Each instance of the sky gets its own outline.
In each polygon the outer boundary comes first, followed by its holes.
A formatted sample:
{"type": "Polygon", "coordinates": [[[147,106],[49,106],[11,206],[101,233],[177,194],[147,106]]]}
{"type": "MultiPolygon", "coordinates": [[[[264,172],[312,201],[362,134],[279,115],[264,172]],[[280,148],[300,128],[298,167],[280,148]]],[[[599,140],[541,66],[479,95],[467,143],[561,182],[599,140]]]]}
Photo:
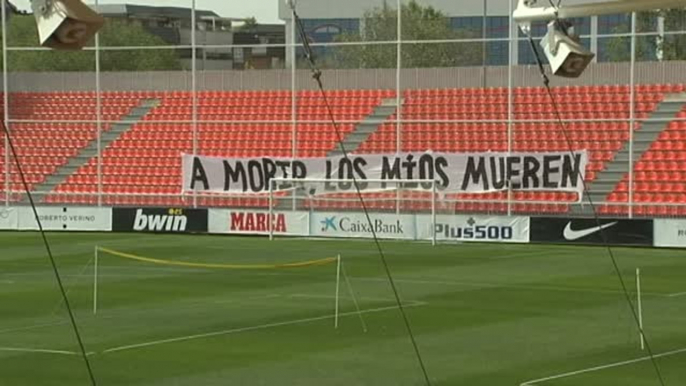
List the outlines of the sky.
{"type": "MultiPolygon", "coordinates": [[[[197,8],[201,9],[214,11],[222,17],[255,17],[259,23],[279,23],[278,14],[278,0],[196,0],[197,8]]],[[[161,6],[176,6],[191,7],[191,0],[100,0],[100,4],[131,4],[161,6]]],[[[13,0],[12,2],[21,9],[30,9],[30,0],[13,0]]],[[[86,3],[92,4],[96,0],[87,0],[86,3]]]]}

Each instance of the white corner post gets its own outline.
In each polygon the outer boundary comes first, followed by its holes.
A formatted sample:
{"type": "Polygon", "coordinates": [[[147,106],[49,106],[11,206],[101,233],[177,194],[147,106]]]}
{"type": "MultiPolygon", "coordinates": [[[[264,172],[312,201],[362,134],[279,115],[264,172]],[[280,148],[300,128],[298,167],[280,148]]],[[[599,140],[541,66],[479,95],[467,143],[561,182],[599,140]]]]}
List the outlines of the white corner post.
{"type": "Polygon", "coordinates": [[[97,246],[95,247],[94,262],[94,269],[93,292],[93,314],[96,315],[98,307],[98,265],[99,251],[99,247],[97,246]]]}
{"type": "Polygon", "coordinates": [[[336,283],[335,296],[335,306],[334,325],[335,329],[338,329],[339,317],[339,296],[340,284],[341,262],[341,258],[340,253],[337,257],[336,283]]]}
{"type": "Polygon", "coordinates": [[[643,317],[642,302],[641,283],[640,268],[636,268],[636,277],[637,299],[637,303],[639,323],[639,332],[640,344],[641,350],[645,350],[645,341],[644,330],[643,317]]]}

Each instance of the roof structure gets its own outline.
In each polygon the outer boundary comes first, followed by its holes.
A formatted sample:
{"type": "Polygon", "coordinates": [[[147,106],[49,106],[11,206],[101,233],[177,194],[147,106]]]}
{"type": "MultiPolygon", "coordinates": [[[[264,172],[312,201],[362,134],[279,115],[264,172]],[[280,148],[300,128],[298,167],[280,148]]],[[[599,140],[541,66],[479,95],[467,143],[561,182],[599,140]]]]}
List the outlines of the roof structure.
{"type": "MultiPolygon", "coordinates": [[[[180,7],[158,6],[149,6],[126,4],[104,4],[99,6],[99,13],[106,17],[121,17],[125,16],[134,18],[147,19],[167,19],[190,20],[192,16],[192,11],[190,8],[180,7]]],[[[218,14],[213,11],[201,10],[196,10],[196,18],[200,19],[204,17],[221,18],[218,14]]]]}

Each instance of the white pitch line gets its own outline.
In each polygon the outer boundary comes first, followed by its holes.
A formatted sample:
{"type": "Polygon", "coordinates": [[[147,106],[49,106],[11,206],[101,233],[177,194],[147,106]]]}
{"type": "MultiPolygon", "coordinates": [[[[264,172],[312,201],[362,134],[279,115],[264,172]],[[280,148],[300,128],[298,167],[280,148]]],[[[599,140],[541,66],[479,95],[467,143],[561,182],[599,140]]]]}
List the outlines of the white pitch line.
{"type": "Polygon", "coordinates": [[[0,330],[0,335],[4,334],[9,333],[39,329],[41,328],[58,326],[63,325],[69,323],[65,321],[58,321],[60,322],[47,323],[28,326],[12,328],[4,329],[0,330]]]}
{"type": "MultiPolygon", "coordinates": [[[[616,290],[589,289],[583,288],[565,287],[545,285],[540,286],[532,285],[525,285],[514,283],[495,283],[473,282],[468,282],[441,280],[430,280],[418,278],[418,279],[411,278],[403,279],[398,278],[393,280],[399,283],[456,286],[470,287],[487,289],[498,288],[507,288],[538,291],[578,292],[583,293],[612,294],[623,294],[623,292],[616,290]]],[[[387,281],[387,279],[377,278],[361,278],[359,277],[354,280],[369,281],[387,281]]],[[[663,293],[643,292],[644,295],[663,297],[669,296],[663,293]]]]}
{"type": "MultiPolygon", "coordinates": [[[[147,342],[131,345],[121,346],[103,350],[100,354],[105,354],[165,344],[211,337],[238,333],[265,329],[306,323],[334,318],[334,315],[325,315],[321,316],[281,322],[225,330],[207,333],[186,336],[147,342]]],[[[373,313],[397,309],[397,306],[389,306],[363,310],[359,313],[373,313]]],[[[422,306],[428,304],[424,302],[414,302],[403,306],[406,308],[422,306]]],[[[339,316],[358,315],[355,310],[350,312],[340,313],[339,316]]]]}
{"type": "Polygon", "coordinates": [[[677,297],[686,296],[686,292],[680,292],[682,293],[677,293],[666,295],[669,297],[677,297]]]}
{"type": "MultiPolygon", "coordinates": [[[[265,295],[264,295],[239,299],[219,300],[212,303],[216,304],[220,304],[243,303],[249,301],[259,300],[266,299],[270,299],[279,298],[283,296],[280,294],[267,294],[265,295]]],[[[205,303],[199,303],[197,305],[202,305],[205,303]]]]}
{"type": "MultiPolygon", "coordinates": [[[[296,298],[301,298],[322,299],[336,299],[335,295],[321,295],[299,294],[292,294],[287,297],[296,298]]],[[[357,299],[363,300],[376,301],[395,302],[396,300],[392,298],[367,297],[361,297],[357,299]]],[[[344,299],[352,299],[349,297],[343,296],[339,296],[339,298],[344,299]]],[[[405,300],[412,303],[418,301],[413,301],[405,300]]]]}
{"type": "Polygon", "coordinates": [[[35,353],[52,354],[63,355],[76,356],[81,354],[77,352],[58,350],[43,349],[23,348],[0,347],[0,352],[10,352],[31,353],[35,353]]]}
{"type": "MultiPolygon", "coordinates": [[[[650,356],[640,358],[594,367],[561,374],[539,379],[527,381],[519,385],[522,386],[534,386],[537,384],[548,381],[589,373],[628,365],[652,360],[650,356]]],[[[686,348],[654,355],[653,358],[659,358],[671,356],[683,353],[686,353],[686,348]]]]}
{"type": "Polygon", "coordinates": [[[551,251],[541,251],[537,252],[517,253],[502,255],[498,255],[491,257],[487,259],[494,260],[500,260],[516,258],[527,257],[536,257],[540,255],[542,256],[549,255],[551,251]]]}

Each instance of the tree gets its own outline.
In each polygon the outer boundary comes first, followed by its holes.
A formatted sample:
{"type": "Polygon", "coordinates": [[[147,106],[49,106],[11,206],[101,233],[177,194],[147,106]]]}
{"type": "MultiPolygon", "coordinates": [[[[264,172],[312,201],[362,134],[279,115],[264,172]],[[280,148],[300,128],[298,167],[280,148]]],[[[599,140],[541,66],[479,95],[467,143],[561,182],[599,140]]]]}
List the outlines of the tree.
{"type": "MultiPolygon", "coordinates": [[[[654,35],[636,37],[636,61],[654,60],[661,56],[663,60],[686,60],[686,35],[677,34],[663,37],[654,35]]],[[[655,32],[657,20],[660,16],[664,18],[664,31],[684,31],[684,20],[686,20],[686,10],[680,9],[667,10],[643,12],[638,13],[636,30],[638,33],[645,32],[655,32]]],[[[631,37],[614,37],[609,41],[607,54],[610,61],[629,61],[631,57],[631,37]]],[[[613,33],[629,33],[630,29],[630,25],[621,25],[613,29],[613,33]]]]}
{"type": "Polygon", "coordinates": [[[241,26],[239,30],[245,32],[255,31],[258,27],[258,23],[255,17],[249,17],[244,20],[244,24],[241,26]]]}
{"type": "MultiPolygon", "coordinates": [[[[449,18],[441,12],[430,6],[423,6],[413,0],[401,6],[402,28],[402,40],[411,42],[402,45],[402,68],[472,66],[481,65],[483,57],[482,53],[483,46],[481,42],[470,43],[423,43],[415,41],[475,38],[480,36],[479,31],[457,30],[451,26],[449,18]]],[[[395,68],[397,63],[397,46],[393,44],[372,44],[368,45],[353,45],[336,47],[333,54],[328,59],[339,68],[395,68]]],[[[397,40],[397,10],[385,5],[365,12],[363,19],[363,30],[359,32],[350,32],[341,34],[335,39],[339,42],[358,42],[391,41],[397,40]]]]}
{"type": "MultiPolygon", "coordinates": [[[[70,52],[56,51],[11,51],[8,55],[8,71],[32,72],[51,71],[93,71],[95,67],[95,55],[93,51],[74,51],[70,52]]],[[[101,71],[134,71],[157,70],[180,70],[181,66],[178,56],[174,50],[165,49],[159,50],[105,50],[101,51],[101,71]]],[[[166,44],[162,39],[146,31],[143,27],[136,25],[114,20],[108,20],[100,33],[100,42],[102,47],[125,46],[149,46],[166,44]]],[[[37,46],[38,36],[33,16],[14,16],[8,26],[8,45],[15,47],[33,47],[37,46]]]]}
{"type": "MultiPolygon", "coordinates": [[[[668,35],[661,41],[660,48],[663,56],[663,60],[686,60],[686,35],[680,34],[675,35],[668,35]]],[[[664,25],[665,31],[684,31],[686,23],[686,9],[671,9],[673,10],[662,11],[661,13],[664,18],[664,25]]]]}

